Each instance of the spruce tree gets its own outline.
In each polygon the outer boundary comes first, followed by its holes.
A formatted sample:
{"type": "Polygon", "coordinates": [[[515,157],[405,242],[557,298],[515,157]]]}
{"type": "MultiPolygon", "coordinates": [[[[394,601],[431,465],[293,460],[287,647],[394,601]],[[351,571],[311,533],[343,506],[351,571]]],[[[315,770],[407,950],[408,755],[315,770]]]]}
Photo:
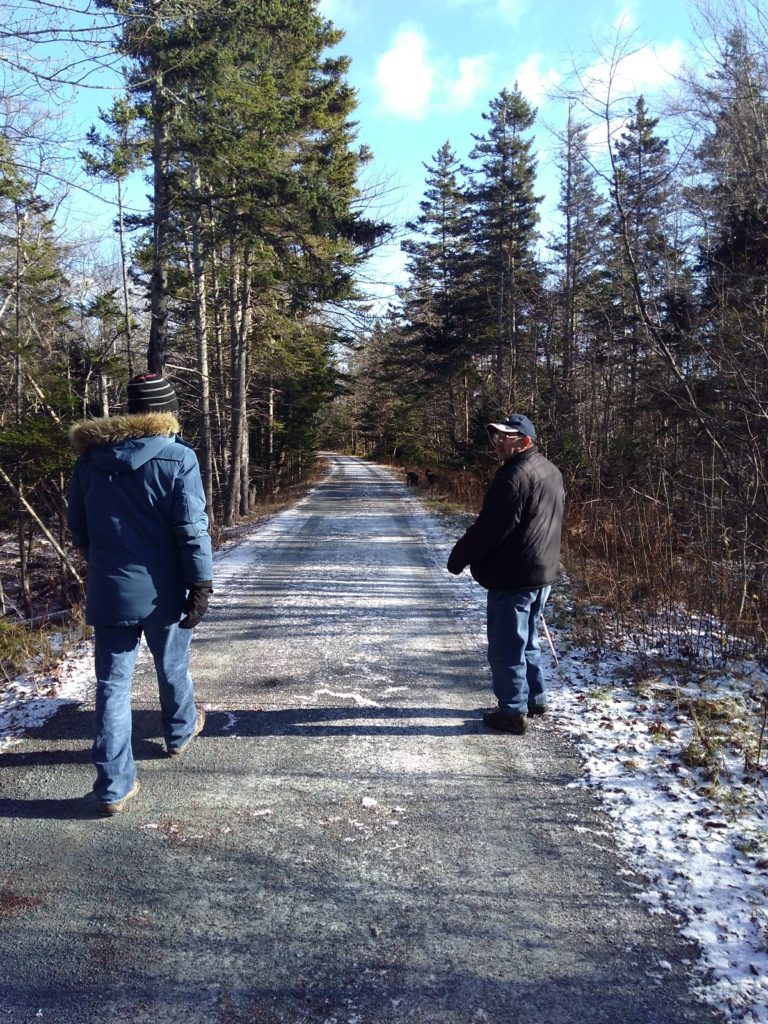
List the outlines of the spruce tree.
{"type": "Polygon", "coordinates": [[[766,589],[754,581],[765,580],[766,524],[768,520],[768,475],[764,456],[768,448],[768,193],[768,70],[763,33],[751,35],[746,24],[731,27],[719,42],[715,64],[704,82],[693,86],[694,110],[706,132],[696,152],[697,184],[688,191],[689,210],[698,224],[700,241],[698,270],[701,281],[698,345],[692,360],[691,386],[696,402],[696,417],[707,429],[698,446],[711,449],[712,478],[706,489],[717,509],[716,519],[729,538],[725,549],[742,581],[739,615],[750,614],[759,607],[751,602],[747,593],[766,589]]]}
{"type": "Polygon", "coordinates": [[[659,371],[660,364],[648,331],[648,318],[656,328],[661,328],[663,317],[663,297],[673,288],[675,255],[669,240],[673,234],[670,224],[672,190],[668,142],[656,134],[658,119],[650,116],[644,98],[640,95],[615,147],[614,160],[613,197],[616,210],[616,263],[614,269],[616,291],[621,303],[621,316],[618,322],[617,353],[625,372],[625,422],[630,435],[635,429],[640,394],[647,392],[649,383],[659,371]]]}
{"type": "Polygon", "coordinates": [[[605,409],[609,406],[612,373],[606,347],[606,313],[611,301],[606,282],[605,266],[608,256],[609,215],[606,202],[598,190],[595,172],[588,157],[587,126],[576,122],[570,110],[559,161],[560,175],[560,200],[558,208],[562,216],[562,227],[553,243],[555,279],[554,290],[558,309],[559,371],[552,381],[552,403],[554,415],[561,426],[559,433],[564,457],[577,461],[588,448],[595,458],[606,432],[605,409]]]}
{"type": "Polygon", "coordinates": [[[411,377],[418,376],[422,393],[428,390],[442,399],[444,414],[443,430],[458,444],[466,444],[468,428],[465,412],[468,400],[467,384],[472,375],[470,362],[473,351],[471,252],[470,223],[467,197],[460,175],[460,164],[450,144],[446,142],[436,153],[432,163],[424,165],[427,173],[425,190],[418,219],[405,225],[414,235],[401,246],[407,254],[406,268],[410,276],[408,285],[400,290],[405,324],[402,333],[403,360],[413,363],[411,377]]]}
{"type": "Polygon", "coordinates": [[[478,335],[483,338],[490,361],[492,404],[499,408],[521,401],[529,404],[533,399],[538,351],[534,310],[537,304],[542,276],[536,253],[539,196],[535,194],[536,160],[532,153],[533,140],[529,133],[535,122],[536,112],[527,102],[516,85],[512,91],[503,89],[483,115],[489,126],[485,135],[472,135],[476,143],[469,156],[476,164],[472,172],[471,193],[478,296],[476,313],[478,335]]]}
{"type": "Polygon", "coordinates": [[[137,127],[138,115],[136,109],[126,97],[118,97],[108,111],[100,111],[100,119],[108,131],[102,134],[92,125],[86,136],[88,147],[80,152],[87,173],[93,177],[115,183],[117,195],[117,217],[115,223],[119,243],[122,292],[123,322],[127,370],[129,376],[133,376],[133,352],[132,339],[133,327],[129,294],[124,192],[125,181],[132,172],[142,166],[146,158],[148,141],[145,134],[137,127]]]}
{"type": "Polygon", "coordinates": [[[276,417],[299,407],[286,397],[302,390],[288,375],[303,365],[315,376],[314,361],[300,357],[302,348],[328,363],[325,334],[316,319],[324,304],[352,298],[356,266],[383,230],[358,210],[357,172],[369,154],[355,147],[354,93],[346,81],[348,59],[324,54],[342,35],[318,14],[313,0],[269,0],[256,4],[240,0],[199,0],[180,17],[176,4],[142,1],[144,18],[123,10],[117,0],[102,0],[125,14],[122,50],[130,60],[129,86],[152,137],[153,206],[150,247],[144,257],[151,311],[148,363],[151,369],[162,369],[170,345],[184,349],[191,334],[196,338],[198,375],[207,380],[206,354],[209,323],[220,394],[210,405],[219,417],[220,461],[226,461],[226,520],[248,509],[249,441],[255,437],[271,473],[281,459],[278,441],[292,435],[276,417]],[[282,371],[274,360],[280,352],[294,369],[282,371]],[[249,425],[251,415],[259,416],[259,427],[249,425]]]}
{"type": "MultiPolygon", "coordinates": [[[[768,333],[768,312],[765,299],[768,289],[768,159],[768,68],[759,61],[745,32],[733,30],[727,36],[718,67],[711,74],[706,87],[708,119],[706,134],[696,153],[700,184],[689,192],[690,205],[701,225],[700,268],[703,274],[703,303],[718,333],[726,337],[735,362],[757,366],[761,360],[752,358],[761,350],[764,358],[768,333]]],[[[734,387],[730,397],[738,402],[734,387]]]]}

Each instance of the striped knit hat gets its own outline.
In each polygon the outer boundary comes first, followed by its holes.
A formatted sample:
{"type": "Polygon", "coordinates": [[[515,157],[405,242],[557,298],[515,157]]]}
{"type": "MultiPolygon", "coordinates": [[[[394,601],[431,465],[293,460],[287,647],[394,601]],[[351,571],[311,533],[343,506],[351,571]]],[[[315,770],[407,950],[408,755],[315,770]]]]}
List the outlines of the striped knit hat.
{"type": "Polygon", "coordinates": [[[170,383],[157,373],[145,373],[134,377],[127,385],[128,407],[128,413],[136,413],[156,411],[166,411],[170,412],[178,410],[178,401],[174,390],[170,383]]]}

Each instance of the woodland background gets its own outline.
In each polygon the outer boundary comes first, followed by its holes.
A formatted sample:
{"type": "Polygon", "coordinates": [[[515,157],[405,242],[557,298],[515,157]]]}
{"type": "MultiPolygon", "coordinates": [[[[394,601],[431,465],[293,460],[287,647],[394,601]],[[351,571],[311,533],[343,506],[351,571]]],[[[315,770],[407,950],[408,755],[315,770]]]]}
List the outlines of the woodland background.
{"type": "Polygon", "coordinates": [[[261,501],[307,477],[322,446],[366,456],[430,476],[429,494],[473,510],[493,470],[484,425],[513,408],[532,416],[548,456],[563,468],[568,486],[565,568],[583,589],[581,622],[593,644],[607,621],[662,637],[669,648],[682,625],[719,658],[745,644],[765,658],[768,564],[768,19],[757,1],[698,12],[705,29],[696,69],[677,82],[663,111],[612,88],[625,48],[607,54],[608,80],[598,88],[575,73],[559,141],[559,222],[542,225],[533,140],[536,113],[517,88],[501,91],[477,117],[477,135],[446,142],[428,163],[419,217],[404,229],[408,282],[385,312],[375,306],[359,284],[365,262],[395,229],[375,215],[377,191],[360,183],[373,154],[356,145],[354,93],[346,80],[348,60],[328,53],[343,37],[310,0],[102,0],[76,8],[25,0],[10,4],[0,39],[0,420],[0,522],[6,554],[0,596],[1,627],[76,602],[83,568],[74,561],[65,526],[66,484],[74,460],[67,434],[72,421],[121,409],[127,378],[147,368],[168,374],[180,395],[184,433],[199,455],[215,531],[251,517],[261,501]],[[39,186],[56,150],[56,97],[83,77],[90,60],[120,68],[126,87],[81,144],[88,175],[112,188],[119,261],[72,241],[65,230],[66,175],[55,197],[39,186]],[[136,173],[147,176],[147,215],[125,214],[124,187],[136,173]]]}

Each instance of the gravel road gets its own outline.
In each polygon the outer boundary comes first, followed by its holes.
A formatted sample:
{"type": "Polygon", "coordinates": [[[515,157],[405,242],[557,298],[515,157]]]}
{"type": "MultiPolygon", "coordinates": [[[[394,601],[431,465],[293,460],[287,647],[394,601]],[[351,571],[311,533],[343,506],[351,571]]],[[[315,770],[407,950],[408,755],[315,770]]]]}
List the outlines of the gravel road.
{"type": "Polygon", "coordinates": [[[393,1022],[528,1024],[709,1024],[720,1018],[689,995],[688,980],[697,952],[677,935],[672,919],[650,913],[637,898],[644,881],[626,869],[616,851],[609,822],[577,780],[581,766],[567,739],[546,719],[522,737],[494,734],[480,724],[479,710],[493,704],[483,650],[451,599],[455,581],[436,568],[404,486],[375,466],[334,455],[331,475],[298,506],[268,523],[222,560],[210,616],[195,633],[193,670],[199,698],[209,710],[205,731],[181,759],[163,757],[152,670],[143,660],[135,685],[134,744],[143,790],[126,813],[112,819],[94,819],[89,812],[91,706],[72,706],[0,759],[0,1024],[43,1020],[59,1024],[387,1024],[393,1022]]]}

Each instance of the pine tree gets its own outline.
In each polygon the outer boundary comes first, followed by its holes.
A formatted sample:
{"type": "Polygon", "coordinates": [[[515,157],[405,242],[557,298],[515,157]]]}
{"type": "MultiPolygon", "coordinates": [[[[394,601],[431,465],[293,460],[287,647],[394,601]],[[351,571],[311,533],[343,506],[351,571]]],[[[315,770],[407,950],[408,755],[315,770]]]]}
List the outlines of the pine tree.
{"type": "Polygon", "coordinates": [[[90,128],[86,137],[89,148],[81,151],[86,171],[91,176],[116,184],[118,210],[116,223],[119,245],[123,308],[123,332],[125,340],[126,360],[128,375],[133,376],[132,319],[129,294],[124,195],[124,185],[127,177],[145,162],[147,147],[147,138],[137,127],[138,115],[136,109],[125,96],[116,99],[109,111],[100,111],[100,119],[107,129],[107,133],[99,133],[95,125],[90,128]]]}
{"type": "Polygon", "coordinates": [[[474,240],[477,257],[478,306],[477,310],[478,332],[485,340],[491,363],[493,403],[500,409],[520,401],[531,402],[535,388],[538,351],[534,312],[539,295],[541,273],[536,254],[539,197],[534,192],[536,168],[532,137],[526,136],[535,122],[535,113],[516,86],[513,91],[503,90],[482,116],[490,124],[486,135],[473,135],[475,144],[469,158],[478,162],[472,173],[472,196],[474,240]]]}
{"type": "Polygon", "coordinates": [[[768,517],[768,475],[764,456],[768,446],[768,194],[768,66],[762,30],[751,36],[746,23],[731,27],[720,41],[716,62],[705,81],[693,84],[694,110],[706,132],[696,154],[699,181],[688,191],[689,209],[699,225],[701,292],[699,343],[693,355],[691,381],[698,421],[704,424],[711,454],[712,478],[706,487],[717,510],[717,521],[728,535],[727,557],[732,558],[742,582],[739,615],[751,614],[750,591],[761,590],[754,580],[765,580],[765,542],[768,517]]]}
{"type": "Polygon", "coordinates": [[[405,323],[402,333],[403,359],[414,363],[412,378],[417,367],[421,393],[429,391],[442,397],[445,408],[443,428],[456,443],[466,445],[469,431],[467,382],[471,375],[470,363],[473,350],[473,328],[471,317],[473,294],[469,211],[465,190],[459,179],[461,165],[447,141],[436,153],[432,163],[424,165],[428,175],[418,218],[405,226],[416,236],[403,243],[402,248],[409,255],[405,266],[410,275],[409,285],[400,289],[405,323]]]}
{"type": "Polygon", "coordinates": [[[616,224],[617,259],[614,268],[614,282],[622,306],[619,324],[618,353],[625,370],[625,420],[628,431],[632,434],[637,418],[640,393],[648,391],[648,385],[660,366],[644,316],[660,329],[663,317],[663,297],[673,288],[675,255],[669,240],[672,235],[670,227],[671,174],[667,141],[655,134],[659,119],[649,115],[644,99],[640,95],[615,148],[614,159],[613,196],[617,213],[616,224]]]}
{"type": "Polygon", "coordinates": [[[732,30],[727,37],[719,66],[711,75],[706,91],[710,117],[707,133],[696,153],[702,184],[688,194],[702,226],[701,263],[705,284],[704,303],[721,322],[737,362],[751,362],[756,340],[765,354],[765,340],[768,335],[767,283],[768,229],[768,69],[759,62],[744,31],[732,30]]]}
{"type": "Polygon", "coordinates": [[[29,615],[33,598],[28,571],[36,534],[42,530],[61,558],[61,587],[67,589],[67,574],[78,578],[62,547],[64,524],[64,477],[72,456],[60,421],[71,413],[72,398],[68,389],[69,349],[73,342],[72,309],[64,266],[64,253],[56,242],[50,204],[38,195],[32,183],[26,179],[7,140],[0,135],[0,372],[0,506],[0,524],[7,525],[15,518],[18,543],[21,602],[29,615]],[[59,517],[58,542],[42,519],[59,517]]]}
{"type": "Polygon", "coordinates": [[[556,278],[554,288],[559,314],[559,370],[552,380],[552,403],[555,419],[561,426],[558,432],[564,458],[570,462],[582,460],[584,451],[591,451],[593,463],[599,463],[601,446],[608,431],[605,414],[611,403],[612,369],[606,344],[606,314],[610,306],[610,295],[606,286],[609,216],[605,199],[600,195],[587,152],[587,127],[575,121],[570,110],[559,163],[561,180],[559,210],[562,216],[562,229],[551,246],[556,258],[554,267],[556,278]]]}
{"type": "Polygon", "coordinates": [[[342,35],[316,13],[314,0],[266,0],[262,2],[199,0],[180,14],[172,0],[159,4],[142,0],[144,17],[126,17],[122,45],[131,65],[128,84],[152,136],[153,200],[151,251],[145,254],[151,317],[148,362],[151,369],[162,368],[170,345],[183,350],[190,335],[196,339],[197,380],[207,381],[209,324],[218,390],[207,411],[203,385],[201,435],[207,436],[211,416],[218,417],[220,475],[225,479],[226,521],[248,510],[250,443],[254,435],[271,472],[281,458],[279,441],[294,435],[274,418],[298,406],[286,398],[303,390],[274,363],[278,353],[315,376],[314,359],[292,358],[291,345],[328,359],[325,335],[315,319],[323,304],[352,298],[356,265],[383,230],[357,210],[357,172],[369,154],[354,147],[354,93],[345,80],[348,59],[323,55],[342,35]],[[248,422],[252,413],[261,420],[255,430],[248,422]]]}

